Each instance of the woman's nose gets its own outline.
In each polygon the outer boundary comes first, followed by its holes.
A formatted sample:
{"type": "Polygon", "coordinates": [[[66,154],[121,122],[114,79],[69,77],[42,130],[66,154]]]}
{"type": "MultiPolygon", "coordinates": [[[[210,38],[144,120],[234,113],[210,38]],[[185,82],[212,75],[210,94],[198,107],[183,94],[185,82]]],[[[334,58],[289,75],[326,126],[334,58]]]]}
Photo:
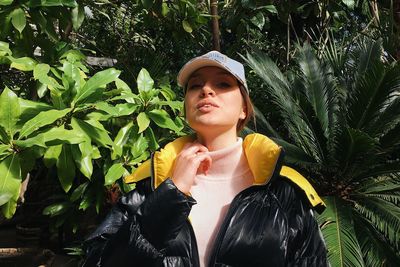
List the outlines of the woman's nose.
{"type": "Polygon", "coordinates": [[[214,96],[215,94],[214,90],[213,90],[212,86],[206,83],[202,88],[201,92],[201,96],[203,97],[210,96],[214,96]]]}

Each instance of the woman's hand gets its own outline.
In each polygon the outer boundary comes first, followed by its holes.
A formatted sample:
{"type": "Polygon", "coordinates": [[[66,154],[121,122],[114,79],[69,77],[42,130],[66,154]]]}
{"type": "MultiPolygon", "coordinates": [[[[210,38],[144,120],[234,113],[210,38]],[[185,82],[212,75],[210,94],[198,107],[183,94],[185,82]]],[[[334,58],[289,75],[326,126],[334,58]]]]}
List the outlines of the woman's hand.
{"type": "Polygon", "coordinates": [[[172,177],[172,180],[179,190],[186,194],[188,194],[194,182],[195,177],[198,172],[204,172],[206,175],[211,165],[212,161],[210,156],[205,152],[209,152],[207,148],[199,143],[195,142],[186,144],[176,159],[172,177]]]}

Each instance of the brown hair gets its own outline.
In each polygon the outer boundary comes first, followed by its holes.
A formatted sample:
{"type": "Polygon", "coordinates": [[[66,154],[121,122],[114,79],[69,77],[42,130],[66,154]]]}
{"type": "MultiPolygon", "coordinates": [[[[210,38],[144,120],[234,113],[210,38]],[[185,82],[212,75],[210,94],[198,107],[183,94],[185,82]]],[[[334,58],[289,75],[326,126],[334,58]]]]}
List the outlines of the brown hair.
{"type": "Polygon", "coordinates": [[[237,124],[237,130],[238,134],[241,130],[243,130],[246,125],[249,121],[250,119],[254,119],[254,108],[247,90],[240,82],[238,82],[239,84],[240,92],[242,96],[245,109],[246,116],[244,119],[240,119],[237,124]]]}

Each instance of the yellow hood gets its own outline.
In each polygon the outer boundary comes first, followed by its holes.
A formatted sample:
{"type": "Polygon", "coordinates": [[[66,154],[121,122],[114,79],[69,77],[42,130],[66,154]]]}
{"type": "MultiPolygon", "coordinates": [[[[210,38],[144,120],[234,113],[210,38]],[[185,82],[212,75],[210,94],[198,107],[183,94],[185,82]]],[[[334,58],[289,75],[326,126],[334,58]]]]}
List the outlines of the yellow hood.
{"type": "MultiPolygon", "coordinates": [[[[254,177],[254,185],[260,185],[268,183],[274,173],[282,149],[274,142],[266,136],[259,134],[251,134],[246,136],[243,142],[243,149],[247,158],[250,169],[254,177]]],[[[177,156],[183,148],[185,144],[194,140],[192,136],[186,136],[177,139],[172,142],[167,144],[164,148],[158,151],[153,154],[153,175],[151,175],[152,168],[151,163],[151,159],[145,162],[132,174],[124,178],[126,183],[134,183],[148,177],[153,177],[153,188],[157,188],[163,181],[172,176],[172,172],[175,160],[177,156]]],[[[303,176],[293,169],[284,165],[280,171],[281,175],[285,176],[300,187],[306,194],[308,199],[313,207],[322,206],[326,206],[323,202],[309,182],[303,176]]]]}

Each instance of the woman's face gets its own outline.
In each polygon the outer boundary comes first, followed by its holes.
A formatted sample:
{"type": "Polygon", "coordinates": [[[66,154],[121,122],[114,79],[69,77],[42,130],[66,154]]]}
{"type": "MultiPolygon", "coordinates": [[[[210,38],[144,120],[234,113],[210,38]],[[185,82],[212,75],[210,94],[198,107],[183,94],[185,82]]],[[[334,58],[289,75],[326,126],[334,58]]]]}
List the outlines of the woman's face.
{"type": "Polygon", "coordinates": [[[203,67],[192,74],[188,81],[185,96],[185,106],[186,118],[190,126],[197,132],[206,133],[211,130],[219,130],[221,131],[232,130],[236,131],[236,125],[240,119],[245,119],[246,115],[243,103],[243,98],[240,92],[238,81],[233,75],[223,69],[216,67],[203,67]]]}

